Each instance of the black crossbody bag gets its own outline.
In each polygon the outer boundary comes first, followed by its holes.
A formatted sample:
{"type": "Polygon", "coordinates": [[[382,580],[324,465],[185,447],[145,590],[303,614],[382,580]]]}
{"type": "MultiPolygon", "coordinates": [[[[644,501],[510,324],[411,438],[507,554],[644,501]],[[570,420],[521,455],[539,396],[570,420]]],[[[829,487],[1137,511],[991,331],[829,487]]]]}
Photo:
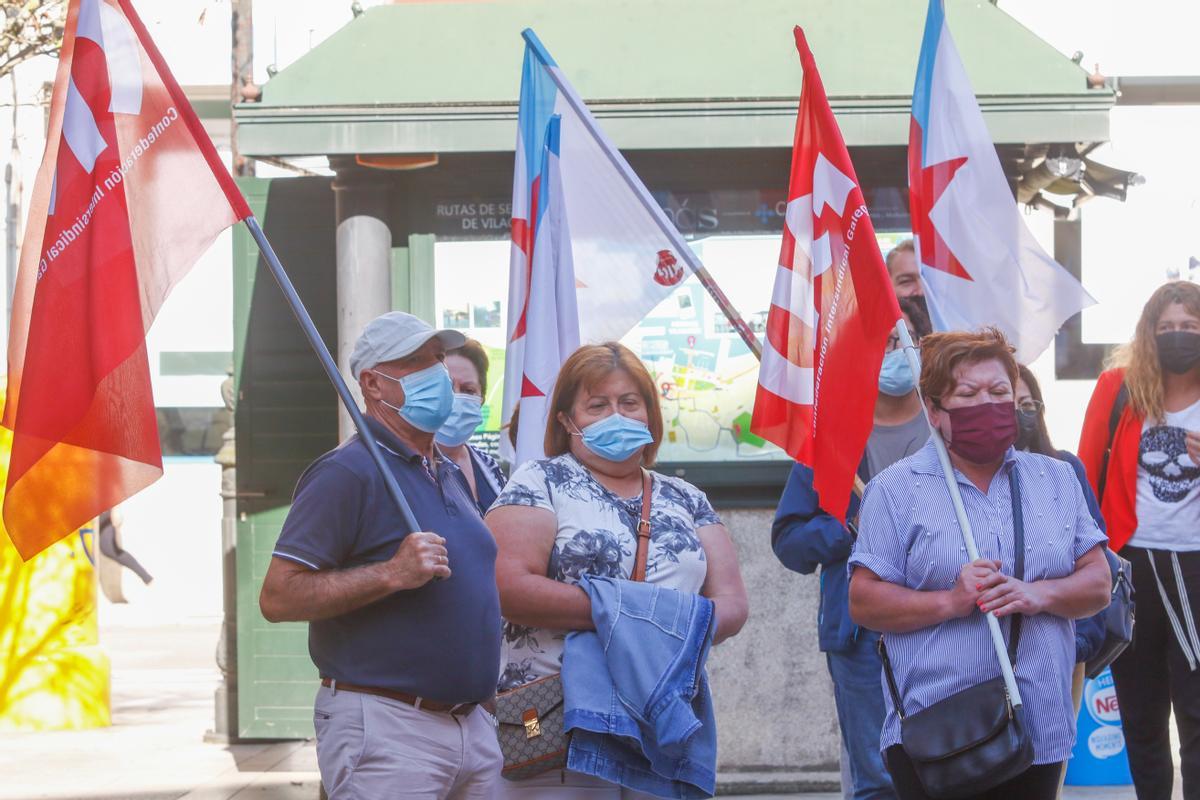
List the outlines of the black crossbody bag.
{"type": "MultiPolygon", "coordinates": [[[[882,636],[879,651],[892,701],[901,722],[901,744],[927,794],[945,800],[975,795],[989,790],[1021,774],[1031,766],[1034,758],[1032,741],[1025,724],[1022,706],[1013,706],[1002,676],[972,686],[911,715],[906,715],[882,636]]],[[[1018,475],[1015,465],[1010,475],[1014,537],[1016,576],[1024,580],[1024,532],[1018,475]]],[[[1023,616],[1018,614],[1012,617],[1008,650],[1009,662],[1015,667],[1023,616]]]]}

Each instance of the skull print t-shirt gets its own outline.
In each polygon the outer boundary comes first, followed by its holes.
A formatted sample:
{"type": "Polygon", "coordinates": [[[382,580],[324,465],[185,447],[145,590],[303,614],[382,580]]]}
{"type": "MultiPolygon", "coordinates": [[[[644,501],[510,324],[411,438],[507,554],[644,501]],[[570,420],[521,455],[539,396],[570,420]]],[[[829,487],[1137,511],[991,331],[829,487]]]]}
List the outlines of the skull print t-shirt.
{"type": "MultiPolygon", "coordinates": [[[[493,506],[527,506],[553,512],[558,528],[548,561],[548,578],[576,585],[584,574],[626,578],[632,574],[637,546],[635,530],[641,514],[642,495],[622,499],[598,482],[574,456],[566,454],[554,458],[527,462],[516,470],[493,506]]],[[[651,537],[647,552],[646,581],[685,592],[699,593],[706,577],[707,563],[696,529],[721,522],[704,493],[684,480],[652,472],[651,537]]],[[[505,621],[503,626],[502,659],[498,691],[505,691],[560,671],[566,631],[522,626],[505,621]]]]}
{"type": "Polygon", "coordinates": [[[1186,437],[1187,431],[1200,431],[1200,400],[1180,412],[1166,412],[1161,423],[1146,421],[1139,444],[1137,483],[1137,510],[1138,526],[1129,544],[1140,548],[1182,551],[1200,551],[1200,467],[1187,452],[1186,437]]]}

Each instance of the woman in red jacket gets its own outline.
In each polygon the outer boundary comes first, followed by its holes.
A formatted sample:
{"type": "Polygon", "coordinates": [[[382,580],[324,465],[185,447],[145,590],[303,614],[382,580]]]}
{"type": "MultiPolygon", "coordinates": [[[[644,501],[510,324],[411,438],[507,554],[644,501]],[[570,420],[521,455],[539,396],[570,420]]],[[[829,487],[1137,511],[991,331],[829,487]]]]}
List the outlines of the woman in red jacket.
{"type": "Polygon", "coordinates": [[[1200,616],[1200,286],[1181,280],[1160,286],[1145,305],[1132,342],[1115,351],[1111,368],[1100,376],[1085,416],[1079,452],[1100,502],[1112,548],[1132,562],[1138,621],[1133,644],[1112,666],[1133,778],[1139,800],[1170,798],[1173,779],[1169,719],[1173,708],[1179,733],[1185,800],[1200,800],[1200,639],[1196,621],[1200,616]]]}

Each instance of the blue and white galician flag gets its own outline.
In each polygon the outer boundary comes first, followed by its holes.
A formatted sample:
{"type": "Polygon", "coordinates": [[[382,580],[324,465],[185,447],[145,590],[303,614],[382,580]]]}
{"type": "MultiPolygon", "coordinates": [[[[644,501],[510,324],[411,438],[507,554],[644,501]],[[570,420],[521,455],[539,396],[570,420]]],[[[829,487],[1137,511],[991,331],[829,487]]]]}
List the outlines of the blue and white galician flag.
{"type": "MultiPolygon", "coordinates": [[[[598,127],[596,121],[532,31],[526,29],[514,176],[503,417],[507,426],[519,401],[520,411],[514,466],[530,458],[542,458],[547,409],[560,365],[579,344],[619,340],[685,278],[685,265],[697,264],[689,247],[618,151],[598,127]]],[[[507,454],[507,436],[501,436],[502,451],[507,454]]]]}
{"type": "Polygon", "coordinates": [[[1042,249],[1022,219],[947,24],[942,0],[930,0],[913,95],[909,150],[910,213],[917,254],[933,324],[937,330],[974,329],[990,324],[1000,328],[1014,345],[1019,362],[1029,364],[1046,349],[1065,320],[1095,302],[1075,278],[1042,249]]]}
{"type": "Polygon", "coordinates": [[[561,116],[555,113],[549,118],[539,161],[535,237],[533,242],[523,323],[520,398],[522,413],[517,435],[515,464],[543,456],[544,427],[553,388],[560,366],[581,344],[571,237],[564,198],[561,168],[561,116]]]}

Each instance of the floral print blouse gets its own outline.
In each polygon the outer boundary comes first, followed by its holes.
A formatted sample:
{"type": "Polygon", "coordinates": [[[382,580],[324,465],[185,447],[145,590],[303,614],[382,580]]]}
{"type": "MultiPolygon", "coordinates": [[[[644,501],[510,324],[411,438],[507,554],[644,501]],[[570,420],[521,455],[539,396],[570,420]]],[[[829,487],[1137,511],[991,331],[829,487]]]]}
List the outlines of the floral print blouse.
{"type": "MultiPolygon", "coordinates": [[[[554,512],[558,527],[548,566],[548,577],[575,585],[584,574],[628,578],[632,573],[636,551],[636,528],[641,512],[641,494],[624,500],[599,483],[573,455],[565,454],[554,458],[527,462],[517,469],[492,507],[525,505],[554,512]]],[[[652,472],[651,537],[647,553],[646,581],[697,594],[705,581],[707,565],[696,529],[721,522],[704,493],[684,480],[652,472]]],[[[565,631],[516,625],[505,621],[503,629],[502,670],[497,691],[504,691],[560,671],[565,631]]]]}

